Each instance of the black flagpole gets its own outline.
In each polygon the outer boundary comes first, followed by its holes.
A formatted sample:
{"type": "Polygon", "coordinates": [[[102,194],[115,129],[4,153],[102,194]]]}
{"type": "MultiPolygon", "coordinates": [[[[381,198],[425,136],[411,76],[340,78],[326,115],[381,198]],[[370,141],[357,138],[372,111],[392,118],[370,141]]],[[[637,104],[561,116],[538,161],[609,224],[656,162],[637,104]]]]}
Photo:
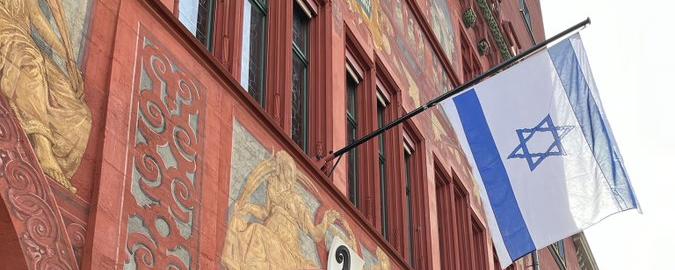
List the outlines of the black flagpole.
{"type": "MultiPolygon", "coordinates": [[[[415,116],[435,106],[439,103],[447,99],[455,96],[467,90],[478,83],[500,72],[543,48],[549,44],[565,36],[582,28],[591,23],[590,18],[586,18],[584,21],[580,22],[573,26],[540,43],[496,66],[492,68],[473,79],[429,101],[425,104],[419,107],[399,118],[391,122],[367,135],[360,138],[340,149],[330,153],[323,160],[327,162],[337,157],[341,157],[343,154],[394,127],[415,116]]],[[[339,159],[329,172],[328,176],[330,176],[337,165],[339,159]]]]}

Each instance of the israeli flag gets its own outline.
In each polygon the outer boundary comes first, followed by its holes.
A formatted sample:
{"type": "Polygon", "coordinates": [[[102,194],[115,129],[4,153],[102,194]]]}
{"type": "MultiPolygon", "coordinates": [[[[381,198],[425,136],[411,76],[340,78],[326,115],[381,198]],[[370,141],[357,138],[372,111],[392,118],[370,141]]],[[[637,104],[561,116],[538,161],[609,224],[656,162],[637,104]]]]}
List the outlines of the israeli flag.
{"type": "Polygon", "coordinates": [[[477,180],[493,241],[503,268],[531,252],[573,235],[615,213],[639,207],[600,101],[581,40],[577,34],[546,50],[541,51],[523,61],[447,101],[442,105],[454,126],[477,180]]]}

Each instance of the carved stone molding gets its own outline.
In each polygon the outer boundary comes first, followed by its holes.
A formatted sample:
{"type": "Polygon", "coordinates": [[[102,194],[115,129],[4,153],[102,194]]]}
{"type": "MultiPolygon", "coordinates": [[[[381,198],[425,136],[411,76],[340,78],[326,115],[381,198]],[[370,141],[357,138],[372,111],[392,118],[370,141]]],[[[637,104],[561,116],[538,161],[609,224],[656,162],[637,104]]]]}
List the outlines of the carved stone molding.
{"type": "Polygon", "coordinates": [[[0,96],[0,193],[3,199],[21,246],[25,261],[28,269],[78,269],[78,264],[75,258],[71,244],[68,238],[68,231],[65,226],[55,199],[47,179],[41,169],[30,144],[25,134],[19,126],[17,118],[7,104],[5,98],[0,96]]]}

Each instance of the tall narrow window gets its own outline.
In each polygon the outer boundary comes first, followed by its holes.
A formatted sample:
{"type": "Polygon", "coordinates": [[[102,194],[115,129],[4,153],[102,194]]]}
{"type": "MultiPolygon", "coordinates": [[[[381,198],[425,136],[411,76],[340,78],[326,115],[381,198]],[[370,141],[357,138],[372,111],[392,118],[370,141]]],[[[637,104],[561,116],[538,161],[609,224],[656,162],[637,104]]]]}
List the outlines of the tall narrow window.
{"type": "Polygon", "coordinates": [[[471,48],[470,44],[467,37],[462,33],[460,37],[460,41],[462,54],[461,58],[462,58],[463,73],[464,81],[466,82],[472,79],[477,76],[481,73],[481,68],[480,63],[476,56],[471,48]]]}
{"type": "Polygon", "coordinates": [[[533,42],[535,41],[533,32],[531,15],[527,6],[526,1],[527,0],[520,0],[520,11],[523,17],[526,27],[531,38],[533,42]]]}
{"type": "MultiPolygon", "coordinates": [[[[405,198],[402,205],[404,208],[404,215],[406,215],[408,227],[401,230],[408,237],[407,256],[408,262],[412,268],[420,270],[431,268],[430,252],[431,246],[429,243],[429,221],[427,217],[429,195],[426,191],[428,180],[424,173],[426,169],[425,153],[422,142],[423,136],[415,126],[411,123],[405,123],[403,129],[403,169],[405,198]]],[[[439,224],[444,220],[439,216],[439,224]]]]}
{"type": "MultiPolygon", "coordinates": [[[[357,130],[358,124],[357,119],[357,103],[358,105],[357,96],[358,80],[353,76],[353,72],[348,72],[346,80],[347,104],[347,108],[346,117],[347,121],[346,126],[348,144],[355,141],[357,137],[357,130]]],[[[349,199],[355,206],[359,206],[358,168],[358,155],[357,148],[351,149],[348,154],[347,175],[348,179],[349,199]]]]}
{"type": "Polygon", "coordinates": [[[522,12],[527,28],[531,30],[532,26],[531,21],[531,17],[525,0],[520,0],[520,11],[522,12]]]}
{"type": "Polygon", "coordinates": [[[410,146],[404,144],[404,156],[405,190],[406,202],[408,225],[409,223],[407,232],[409,239],[409,253],[410,255],[408,259],[409,264],[415,269],[415,246],[416,240],[414,232],[414,228],[415,226],[413,209],[412,188],[412,150],[410,146]]]}
{"type": "Polygon", "coordinates": [[[460,269],[471,269],[471,252],[470,248],[471,224],[469,218],[469,213],[470,209],[467,192],[459,187],[458,184],[454,184],[454,203],[456,212],[454,217],[456,221],[457,226],[455,229],[457,233],[458,237],[457,241],[459,254],[460,269]]]}
{"type": "Polygon", "coordinates": [[[267,23],[268,9],[267,0],[246,0],[244,3],[244,9],[243,32],[241,82],[243,87],[248,91],[251,96],[263,106],[265,105],[265,89],[267,46],[267,23]]]}
{"type": "Polygon", "coordinates": [[[435,176],[437,186],[436,188],[437,210],[439,236],[441,269],[457,269],[458,254],[455,247],[457,240],[455,232],[455,227],[453,226],[454,212],[453,190],[448,178],[441,172],[437,170],[435,176]]]}
{"type": "Polygon", "coordinates": [[[472,252],[471,248],[472,226],[469,214],[470,208],[466,189],[460,187],[460,181],[451,179],[446,173],[437,168],[436,177],[437,186],[436,190],[437,200],[437,214],[439,221],[439,231],[441,259],[442,269],[473,269],[472,266],[471,256],[472,252]]]}
{"type": "Polygon", "coordinates": [[[179,1],[178,12],[178,19],[196,38],[210,50],[211,50],[211,40],[213,24],[213,17],[215,1],[211,0],[184,0],[179,1]]]}
{"type": "Polygon", "coordinates": [[[566,263],[565,254],[565,247],[564,240],[561,240],[553,244],[554,250],[556,251],[562,262],[564,264],[566,263]]]}
{"type": "Polygon", "coordinates": [[[293,19],[293,28],[292,51],[293,59],[292,82],[292,121],[291,134],[293,139],[303,150],[307,151],[308,129],[308,85],[309,47],[309,24],[310,18],[304,10],[296,4],[294,8],[293,19]]]}
{"type": "Polygon", "coordinates": [[[472,218],[472,227],[473,249],[473,269],[487,269],[487,259],[486,244],[485,239],[484,230],[482,226],[476,218],[472,218]]]}
{"type": "MultiPolygon", "coordinates": [[[[387,180],[386,148],[385,135],[379,135],[379,161],[380,185],[381,225],[381,232],[385,239],[389,239],[388,231],[389,223],[389,204],[387,180]]],[[[385,123],[385,114],[387,106],[384,100],[378,97],[377,116],[378,128],[382,128],[385,123]]]]}

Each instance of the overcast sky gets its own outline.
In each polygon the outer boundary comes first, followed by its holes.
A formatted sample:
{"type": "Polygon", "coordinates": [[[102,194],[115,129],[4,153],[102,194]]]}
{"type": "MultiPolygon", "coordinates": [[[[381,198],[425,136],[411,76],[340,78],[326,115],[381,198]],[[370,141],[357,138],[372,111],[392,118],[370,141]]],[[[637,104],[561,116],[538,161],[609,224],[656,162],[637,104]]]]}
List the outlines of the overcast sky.
{"type": "Polygon", "coordinates": [[[639,269],[675,269],[673,250],[675,243],[675,154],[675,87],[673,83],[675,76],[675,60],[673,36],[675,30],[673,2],[665,0],[628,1],[624,0],[541,0],[546,33],[548,38],[590,16],[592,24],[581,32],[603,104],[642,208],[643,214],[632,211],[615,215],[588,229],[586,234],[600,269],[606,270],[639,269]]]}

